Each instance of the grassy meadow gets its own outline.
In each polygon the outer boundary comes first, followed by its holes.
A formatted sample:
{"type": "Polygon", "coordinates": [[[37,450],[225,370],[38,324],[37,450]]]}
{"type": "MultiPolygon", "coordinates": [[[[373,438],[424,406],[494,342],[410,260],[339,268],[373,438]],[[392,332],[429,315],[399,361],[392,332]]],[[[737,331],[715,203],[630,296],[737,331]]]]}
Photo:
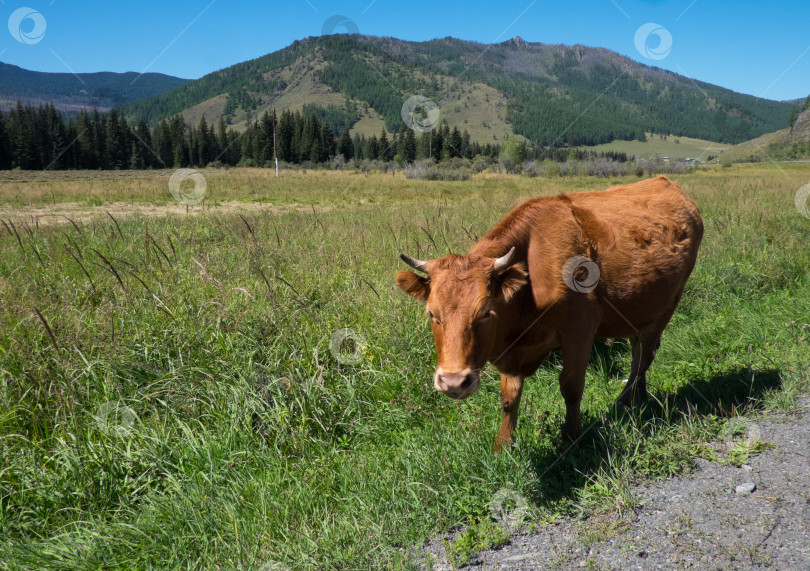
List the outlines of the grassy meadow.
{"type": "Polygon", "coordinates": [[[664,141],[659,134],[646,133],[647,141],[629,141],[615,140],[611,142],[583,148],[599,152],[613,151],[625,153],[630,156],[643,157],[668,156],[672,161],[683,158],[698,158],[704,161],[711,156],[716,156],[732,146],[731,145],[700,139],[670,135],[664,141]]]}
{"type": "Polygon", "coordinates": [[[447,543],[446,556],[453,566],[463,564],[477,548],[507,541],[516,521],[505,514],[518,505],[521,525],[542,526],[563,516],[608,512],[620,517],[634,506],[630,484],[690,471],[696,455],[737,462],[756,451],[740,440],[728,455],[708,443],[734,437],[734,417],[774,410],[789,415],[798,394],[808,389],[810,341],[810,221],[797,211],[793,195],[810,180],[810,165],[720,167],[678,177],[700,208],[706,229],[699,261],[647,378],[652,397],[641,411],[615,416],[608,411],[630,369],[630,351],[623,339],[594,346],[583,405],[584,439],[576,446],[565,445],[559,435],[565,409],[556,384],[561,362],[554,356],[526,384],[514,448],[496,456],[491,448],[500,420],[498,375],[488,368],[479,393],[460,403],[433,391],[434,348],[422,306],[395,288],[399,251],[423,258],[464,251],[525,197],[605,187],[637,179],[537,178],[481,173],[464,182],[415,182],[400,175],[315,171],[286,172],[277,180],[268,169],[202,170],[208,185],[203,203],[186,208],[175,201],[167,186],[171,171],[115,173],[3,173],[0,177],[0,499],[0,569],[188,568],[193,569],[411,569],[432,565],[418,551],[430,536],[465,525],[461,538],[447,543]]]}

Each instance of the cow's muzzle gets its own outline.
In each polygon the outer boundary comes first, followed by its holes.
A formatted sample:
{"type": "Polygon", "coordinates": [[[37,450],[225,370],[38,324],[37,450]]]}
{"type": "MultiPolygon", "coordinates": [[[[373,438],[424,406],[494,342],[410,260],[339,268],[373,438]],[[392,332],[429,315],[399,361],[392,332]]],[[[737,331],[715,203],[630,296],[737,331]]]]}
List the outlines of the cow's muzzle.
{"type": "Polygon", "coordinates": [[[467,368],[459,372],[447,372],[440,368],[436,372],[434,380],[434,387],[439,391],[452,398],[459,399],[465,399],[477,391],[480,385],[479,371],[467,368]]]}

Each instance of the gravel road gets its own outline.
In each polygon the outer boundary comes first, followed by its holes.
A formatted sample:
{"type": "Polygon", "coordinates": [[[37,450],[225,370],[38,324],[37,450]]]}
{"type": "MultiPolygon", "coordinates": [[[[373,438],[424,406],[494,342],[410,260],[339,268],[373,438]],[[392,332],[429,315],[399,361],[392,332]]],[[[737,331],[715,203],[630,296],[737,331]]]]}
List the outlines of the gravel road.
{"type": "MultiPolygon", "coordinates": [[[[751,438],[757,438],[772,445],[740,467],[698,459],[698,469],[687,476],[639,486],[632,490],[639,502],[634,512],[622,516],[593,516],[583,521],[566,520],[543,528],[531,535],[515,535],[509,544],[497,550],[483,552],[469,569],[483,570],[576,569],[624,570],[633,569],[773,569],[810,570],[810,403],[810,398],[804,398],[800,405],[800,413],[787,418],[773,416],[740,421],[751,438]]],[[[425,548],[437,558],[433,569],[450,569],[438,539],[425,548]]]]}

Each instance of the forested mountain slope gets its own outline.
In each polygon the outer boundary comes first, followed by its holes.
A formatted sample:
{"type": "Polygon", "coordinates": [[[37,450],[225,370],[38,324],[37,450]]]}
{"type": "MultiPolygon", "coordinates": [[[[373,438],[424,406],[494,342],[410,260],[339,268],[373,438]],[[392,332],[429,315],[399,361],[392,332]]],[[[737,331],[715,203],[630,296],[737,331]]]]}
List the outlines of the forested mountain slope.
{"type": "Polygon", "coordinates": [[[332,124],[359,125],[374,119],[393,132],[400,123],[403,103],[413,95],[423,95],[438,104],[442,118],[482,142],[492,142],[512,133],[524,136],[536,145],[595,144],[617,139],[644,138],[644,132],[664,133],[731,143],[740,142],[787,126],[791,103],[760,99],[642,64],[603,48],[529,43],[517,38],[499,44],[487,45],[450,38],[421,42],[356,35],[334,35],[306,38],[276,52],[220,70],[165,93],[124,105],[122,110],[129,119],[155,121],[181,112],[190,124],[205,116],[210,124],[221,116],[238,128],[258,119],[269,107],[300,109],[304,105],[320,107],[332,124]]]}
{"type": "Polygon", "coordinates": [[[122,105],[127,102],[155,95],[187,83],[188,80],[157,73],[146,73],[141,75],[135,72],[119,73],[108,72],[88,73],[51,73],[31,71],[12,65],[0,62],[0,110],[8,110],[15,106],[17,101],[35,106],[48,103],[53,104],[56,109],[69,115],[77,114],[81,108],[105,110],[122,105]]]}

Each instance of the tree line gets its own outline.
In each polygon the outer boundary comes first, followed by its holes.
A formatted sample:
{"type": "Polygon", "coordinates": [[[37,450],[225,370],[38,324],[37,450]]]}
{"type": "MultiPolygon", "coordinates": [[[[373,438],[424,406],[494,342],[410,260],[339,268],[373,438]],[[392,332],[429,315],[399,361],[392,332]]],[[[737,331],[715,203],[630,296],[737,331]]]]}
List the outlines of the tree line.
{"type": "Polygon", "coordinates": [[[143,119],[132,124],[114,108],[106,112],[84,110],[74,117],[66,118],[50,104],[34,107],[19,103],[7,113],[0,112],[0,169],[42,170],[47,169],[128,169],[202,167],[210,164],[240,166],[269,166],[274,158],[273,135],[275,119],[276,151],[279,160],[293,164],[322,164],[336,160],[369,160],[396,161],[402,164],[425,158],[443,159],[470,158],[480,155],[497,158],[501,150],[498,144],[481,144],[471,140],[469,133],[444,122],[431,131],[418,133],[401,122],[397,131],[391,135],[383,128],[379,135],[351,135],[345,124],[338,132],[325,118],[331,114],[309,106],[306,113],[286,110],[276,117],[268,111],[241,133],[229,128],[224,117],[211,126],[203,116],[195,127],[186,125],[181,115],[161,120],[151,129],[143,119]]]}

